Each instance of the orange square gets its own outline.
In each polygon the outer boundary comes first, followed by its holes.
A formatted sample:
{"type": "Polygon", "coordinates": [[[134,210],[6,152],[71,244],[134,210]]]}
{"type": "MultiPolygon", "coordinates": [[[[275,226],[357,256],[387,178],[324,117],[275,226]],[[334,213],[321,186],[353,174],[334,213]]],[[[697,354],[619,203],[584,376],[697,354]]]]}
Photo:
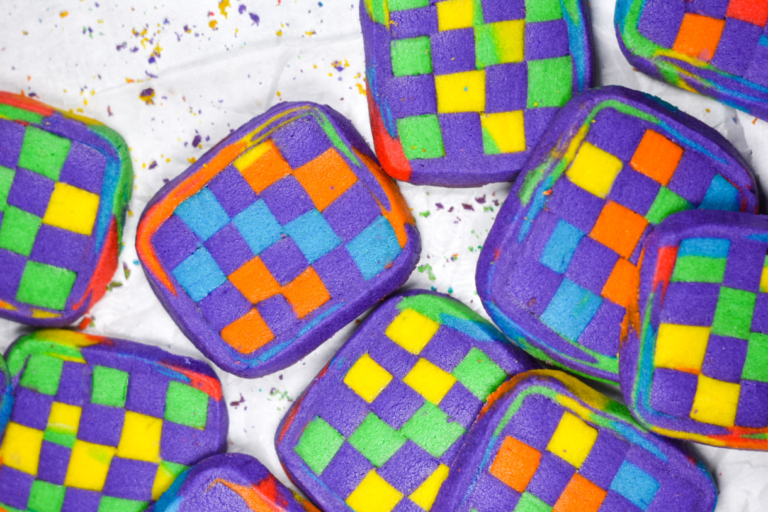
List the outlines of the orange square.
{"type": "Polygon", "coordinates": [[[644,217],[612,201],[608,201],[601,212],[599,217],[589,236],[593,239],[612,249],[625,258],[630,258],[648,223],[644,217]]]}
{"type": "Polygon", "coordinates": [[[244,178],[256,193],[260,193],[274,183],[283,178],[292,172],[290,165],[286,162],[273,142],[269,140],[245,153],[234,162],[235,167],[239,169],[244,178]]]}
{"type": "Polygon", "coordinates": [[[559,498],[551,512],[597,512],[606,496],[607,492],[577,473],[572,478],[559,498]]]}
{"type": "Polygon", "coordinates": [[[764,27],[768,21],[768,3],[764,0],[731,0],[729,4],[726,16],[731,18],[735,18],[756,25],[760,27],[764,27]]]}
{"type": "Polygon", "coordinates": [[[685,54],[703,61],[708,62],[713,58],[721,37],[725,24],[725,20],[720,20],[686,12],[675,42],[673,46],[674,51],[685,54]]]}
{"type": "Polygon", "coordinates": [[[601,295],[611,301],[628,309],[636,302],[639,284],[639,272],[638,268],[627,261],[626,259],[620,258],[617,262],[608,280],[604,286],[601,295]]]}
{"type": "Polygon", "coordinates": [[[228,277],[232,283],[252,304],[256,304],[273,296],[280,292],[280,286],[259,257],[256,257],[241,267],[228,277]]]}
{"type": "Polygon", "coordinates": [[[336,150],[331,148],[315,159],[297,169],[294,175],[311,197],[317,209],[322,211],[347,190],[357,181],[357,176],[352,172],[347,164],[336,150]]]}
{"type": "Polygon", "coordinates": [[[673,175],[683,155],[683,149],[679,146],[662,135],[652,130],[647,129],[629,164],[639,172],[666,186],[673,175]]]}
{"type": "Polygon", "coordinates": [[[314,269],[310,267],[301,274],[293,281],[283,288],[282,293],[293,307],[295,314],[301,319],[327,302],[331,297],[326,287],[314,269]]]}
{"type": "Polygon", "coordinates": [[[244,354],[249,354],[257,350],[275,338],[269,327],[255,308],[245,315],[226,327],[221,332],[222,339],[235,349],[244,354]]]}
{"type": "Polygon", "coordinates": [[[506,437],[499,450],[489,472],[507,485],[520,493],[524,492],[537,470],[541,459],[541,452],[512,437],[506,437]]]}

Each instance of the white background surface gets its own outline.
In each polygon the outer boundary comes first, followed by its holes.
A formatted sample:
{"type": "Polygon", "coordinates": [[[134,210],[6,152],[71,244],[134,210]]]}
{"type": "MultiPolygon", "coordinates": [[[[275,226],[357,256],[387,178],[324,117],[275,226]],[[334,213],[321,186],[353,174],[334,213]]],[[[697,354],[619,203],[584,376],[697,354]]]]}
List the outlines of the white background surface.
{"type": "MultiPolygon", "coordinates": [[[[57,108],[94,118],[119,131],[130,145],[136,180],[116,285],[92,311],[93,323],[87,332],[155,344],[177,354],[203,358],[177,328],[153,294],[138,263],[134,245],[137,220],[148,200],[166,180],[175,177],[232,130],[281,101],[312,101],[328,104],[350,118],[367,140],[371,141],[364,90],[364,56],[356,0],[224,0],[157,1],[153,0],[0,0],[0,90],[23,92],[57,108]],[[147,104],[138,97],[147,88],[155,90],[154,104],[147,104]],[[197,148],[192,144],[198,134],[201,138],[197,148]]],[[[422,258],[407,287],[428,287],[454,295],[485,316],[474,289],[474,271],[479,249],[510,186],[505,184],[475,189],[447,189],[400,185],[418,221],[423,241],[422,258]]],[[[614,7],[613,0],[592,0],[596,84],[620,84],[654,94],[719,130],[741,151],[759,178],[768,178],[768,124],[712,101],[652,80],[634,71],[619,51],[612,24],[614,7]]],[[[274,431],[289,406],[352,331],[351,325],[302,361],[284,371],[261,379],[245,380],[220,372],[230,413],[229,450],[255,455],[287,484],[274,450],[274,431]]],[[[720,485],[718,512],[755,512],[768,510],[768,454],[696,446],[720,485]]],[[[4,348],[27,328],[0,319],[0,348],[4,348]]]]}

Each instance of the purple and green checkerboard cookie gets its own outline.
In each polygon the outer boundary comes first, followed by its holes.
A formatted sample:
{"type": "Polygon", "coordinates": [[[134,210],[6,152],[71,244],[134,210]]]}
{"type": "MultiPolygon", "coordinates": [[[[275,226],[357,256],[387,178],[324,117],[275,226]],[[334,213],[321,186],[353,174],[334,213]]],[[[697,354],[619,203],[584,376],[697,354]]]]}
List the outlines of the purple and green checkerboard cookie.
{"type": "Polygon", "coordinates": [[[768,0],[619,0],[615,14],[616,31],[622,51],[632,65],[645,73],[689,91],[707,95],[726,104],[768,120],[768,0]]]}
{"type": "Polygon", "coordinates": [[[468,435],[434,508],[441,511],[474,512],[712,512],[717,500],[717,490],[707,470],[684,446],[649,433],[635,422],[627,408],[592,389],[571,376],[557,371],[532,371],[513,378],[495,393],[468,435]]]}
{"type": "Polygon", "coordinates": [[[55,327],[68,325],[87,312],[103,295],[116,270],[127,204],[131,196],[133,176],[128,147],[118,134],[93,120],[72,116],[25,97],[0,92],[0,317],[33,325],[55,327]]]}
{"type": "Polygon", "coordinates": [[[429,511],[471,426],[487,398],[508,376],[536,368],[537,364],[523,352],[512,345],[496,328],[462,303],[443,295],[421,290],[394,296],[372,313],[291,408],[278,430],[276,442],[278,455],[286,471],[299,488],[326,512],[369,512],[371,503],[376,503],[378,512],[429,511]]]}
{"type": "Polygon", "coordinates": [[[86,335],[66,330],[44,330],[22,337],[11,345],[6,355],[14,389],[14,402],[9,423],[0,446],[0,509],[11,511],[81,512],[141,511],[160,496],[187,467],[225,449],[228,426],[227,412],[219,380],[209,366],[199,361],[170,354],[157,348],[132,342],[86,335]]]}
{"type": "Polygon", "coordinates": [[[466,187],[511,180],[516,177],[556,113],[574,94],[587,89],[592,83],[592,57],[588,8],[583,0],[361,0],[360,16],[365,46],[369,109],[376,152],[385,171],[395,178],[413,183],[455,187],[466,187]]]}
{"type": "Polygon", "coordinates": [[[207,459],[182,473],[151,509],[156,512],[320,512],[313,505],[284,486],[255,458],[242,454],[222,454],[207,459]]]}
{"type": "Polygon", "coordinates": [[[226,138],[181,175],[163,188],[150,202],[141,219],[137,240],[138,253],[153,289],[173,318],[197,347],[223,370],[244,377],[257,377],[277,371],[298,361],[367,309],[403,284],[417,263],[421,245],[415,223],[396,184],[379,167],[366,144],[348,121],[330,108],[308,103],[284,103],[257,117],[226,138]]]}
{"type": "Polygon", "coordinates": [[[526,173],[517,180],[490,233],[481,253],[476,276],[477,288],[486,309],[501,330],[535,356],[587,376],[615,383],[619,380],[618,350],[630,326],[638,326],[637,302],[638,268],[643,239],[668,215],[687,209],[733,210],[756,213],[758,204],[752,175],[739,153],[717,132],[658,99],[620,87],[604,87],[577,96],[560,113],[526,166],[526,173]]]}
{"type": "Polygon", "coordinates": [[[640,283],[640,332],[632,331],[620,354],[622,391],[635,416],[650,429],[660,434],[719,446],[744,449],[768,450],[768,218],[737,213],[696,211],[677,214],[664,221],[646,241],[640,283]]]}

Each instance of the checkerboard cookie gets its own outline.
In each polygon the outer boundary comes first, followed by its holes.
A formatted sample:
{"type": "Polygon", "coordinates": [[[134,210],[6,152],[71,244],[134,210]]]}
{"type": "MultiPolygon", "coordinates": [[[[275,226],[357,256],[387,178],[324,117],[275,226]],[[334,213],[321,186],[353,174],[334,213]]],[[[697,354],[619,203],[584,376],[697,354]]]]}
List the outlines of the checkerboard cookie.
{"type": "Polygon", "coordinates": [[[414,291],[392,297],[372,313],[291,408],[278,430],[276,441],[278,455],[291,479],[310,499],[327,512],[347,511],[368,512],[370,503],[378,503],[378,512],[429,511],[472,424],[487,398],[507,377],[537,367],[534,361],[514,346],[492,325],[463,304],[446,296],[424,291],[414,291]]]}
{"type": "Polygon", "coordinates": [[[154,512],[249,512],[253,511],[288,512],[320,512],[313,505],[284,486],[255,458],[242,454],[222,454],[207,459],[181,474],[174,483],[150,509],[154,512]]]}
{"type": "Polygon", "coordinates": [[[592,389],[569,375],[556,371],[533,371],[515,377],[494,394],[470,431],[441,493],[434,506],[435,510],[490,512],[712,512],[717,500],[717,492],[709,472],[681,445],[649,433],[634,421],[627,408],[592,389]]]}
{"type": "Polygon", "coordinates": [[[127,146],[118,134],[93,120],[67,114],[25,97],[0,92],[0,270],[0,317],[33,325],[55,327],[68,325],[80,317],[104,295],[116,269],[126,209],[132,190],[133,173],[127,146]]]}
{"type": "Polygon", "coordinates": [[[365,45],[369,108],[376,151],[385,171],[395,178],[413,183],[454,187],[471,187],[493,182],[512,181],[520,171],[557,111],[576,93],[592,86],[592,65],[589,12],[582,0],[365,0],[360,2],[360,15],[365,45]]]}
{"type": "Polygon", "coordinates": [[[415,267],[420,251],[420,238],[408,208],[396,185],[379,167],[365,143],[349,122],[330,108],[308,103],[284,103],[257,117],[227,137],[189,169],[162,189],[150,202],[140,221],[137,242],[139,256],[153,289],[176,322],[199,349],[223,370],[244,377],[257,377],[277,371],[298,361],[371,306],[402,285],[415,267]]]}
{"type": "Polygon", "coordinates": [[[141,511],[160,496],[183,470],[202,459],[225,450],[228,420],[220,383],[213,371],[204,363],[133,342],[86,335],[64,330],[44,330],[22,337],[11,345],[6,355],[14,387],[14,403],[10,420],[0,447],[0,508],[10,510],[43,510],[53,512],[141,511]]]}
{"type": "Polygon", "coordinates": [[[631,333],[620,354],[622,392],[638,420],[659,434],[720,446],[744,449],[768,450],[768,257],[768,221],[763,217],[727,212],[696,212],[678,213],[662,223],[646,242],[640,282],[640,331],[631,333]]]}
{"type": "Polygon", "coordinates": [[[768,119],[768,0],[619,0],[615,15],[615,25],[621,49],[632,65],[647,74],[687,90],[703,94],[764,119],[768,119]]]}
{"type": "Polygon", "coordinates": [[[590,377],[618,383],[618,350],[630,327],[639,325],[637,306],[638,266],[643,240],[666,215],[694,208],[758,212],[754,180],[743,159],[725,139],[709,127],[653,97],[619,87],[608,87],[583,93],[562,110],[526,166],[525,174],[516,181],[483,247],[476,274],[477,289],[487,311],[504,332],[537,357],[590,377]]]}

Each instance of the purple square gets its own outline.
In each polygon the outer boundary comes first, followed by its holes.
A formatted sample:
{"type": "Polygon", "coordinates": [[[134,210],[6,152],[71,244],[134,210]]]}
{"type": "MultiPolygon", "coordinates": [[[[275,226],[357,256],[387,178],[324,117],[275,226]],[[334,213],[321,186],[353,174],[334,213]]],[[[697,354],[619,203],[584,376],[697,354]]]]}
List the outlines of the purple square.
{"type": "Polygon", "coordinates": [[[526,398],[518,411],[503,430],[503,435],[509,435],[530,446],[540,451],[545,450],[560,421],[564,409],[541,395],[531,395],[526,398]]]}
{"type": "Polygon", "coordinates": [[[659,183],[652,179],[640,173],[635,171],[627,165],[622,172],[618,174],[608,196],[609,199],[626,207],[644,217],[650,209],[661,187],[659,183]]]}
{"type": "Polygon", "coordinates": [[[77,272],[84,270],[88,262],[91,247],[93,242],[91,237],[48,225],[42,223],[35,240],[30,258],[34,261],[65,268],[77,272]]]}
{"type": "Polygon", "coordinates": [[[709,187],[711,180],[715,177],[716,171],[712,159],[694,150],[689,149],[684,152],[680,162],[668,185],[669,189],[695,205],[699,205],[704,198],[709,187]]]}
{"type": "Polygon", "coordinates": [[[436,6],[431,5],[426,7],[392,12],[390,14],[391,31],[393,39],[412,38],[422,36],[427,36],[438,31],[438,22],[436,6]]]}
{"type": "Polygon", "coordinates": [[[646,126],[636,118],[622,113],[612,108],[607,108],[598,113],[593,124],[589,130],[586,141],[617,157],[624,162],[629,162],[632,158],[646,131],[646,126]]]}
{"type": "Polygon", "coordinates": [[[622,325],[626,313],[626,309],[605,299],[601,305],[597,312],[578,340],[581,345],[589,349],[611,357],[616,357],[619,351],[621,335],[622,325]]]}
{"type": "Polygon", "coordinates": [[[510,63],[490,66],[485,69],[486,75],[486,113],[504,112],[524,110],[527,104],[527,67],[525,63],[510,63]]]}
{"type": "Polygon", "coordinates": [[[526,139],[527,149],[531,150],[536,146],[551,124],[555,116],[559,112],[560,108],[556,107],[542,107],[525,110],[524,116],[525,134],[526,139]]]}
{"type": "Polygon", "coordinates": [[[581,475],[594,483],[598,486],[604,489],[608,489],[619,470],[630,447],[628,443],[605,430],[598,429],[598,437],[593,447],[579,471],[581,475]]]}
{"type": "Polygon", "coordinates": [[[419,357],[408,352],[398,345],[382,334],[379,339],[373,340],[369,347],[369,354],[375,361],[389,372],[397,379],[402,380],[408,374],[418,361],[419,357]]]}
{"type": "Polygon", "coordinates": [[[476,67],[475,50],[475,36],[473,28],[460,29],[438,32],[431,37],[431,48],[433,67],[434,75],[443,75],[469,71],[474,71],[476,67]]]}
{"type": "Polygon", "coordinates": [[[745,380],[741,382],[739,402],[737,412],[736,423],[739,427],[758,428],[763,429],[768,427],[768,383],[745,380]]]}
{"type": "Polygon", "coordinates": [[[364,279],[356,264],[344,246],[340,246],[335,249],[318,260],[314,262],[312,266],[325,285],[330,295],[336,299],[343,300],[349,295],[353,295],[357,289],[356,284],[364,279]]]}
{"type": "Polygon", "coordinates": [[[441,114],[438,116],[443,136],[443,140],[445,152],[448,157],[465,157],[468,155],[483,155],[482,134],[480,114],[476,113],[453,113],[451,114],[441,114]]]}
{"type": "Polygon", "coordinates": [[[163,421],[160,454],[162,460],[185,465],[195,464],[204,458],[220,452],[220,433],[217,428],[203,431],[168,421],[163,421]]]}
{"type": "MultiPolygon", "coordinates": [[[[598,512],[642,512],[642,510],[631,502],[613,490],[609,490],[598,512]]],[[[667,505],[666,509],[673,509],[667,505]]],[[[680,510],[675,508],[672,510],[680,510]]]]}
{"type": "Polygon", "coordinates": [[[423,75],[395,77],[387,84],[387,96],[392,97],[393,101],[389,105],[393,116],[397,119],[405,117],[437,113],[436,87],[433,75],[423,75]]]}
{"type": "Polygon", "coordinates": [[[481,475],[478,482],[469,499],[472,509],[482,512],[506,512],[513,511],[519,500],[521,495],[516,491],[488,472],[484,471],[481,475]]]}
{"type": "Polygon", "coordinates": [[[554,506],[561,494],[576,472],[576,468],[564,460],[548,451],[543,451],[538,469],[531,480],[526,490],[534,495],[549,505],[554,506]]]}
{"type": "Polygon", "coordinates": [[[522,258],[515,266],[507,283],[503,283],[498,280],[499,286],[506,285],[507,289],[499,291],[492,290],[492,296],[496,297],[499,307],[505,311],[504,302],[510,301],[512,307],[518,308],[522,307],[534,315],[541,316],[559,287],[563,277],[547,267],[537,262],[522,258]]]}
{"type": "Polygon", "coordinates": [[[82,406],[90,400],[91,392],[90,386],[91,378],[91,368],[85,364],[64,361],[60,382],[55,401],[76,406],[82,406]]]}
{"type": "Polygon", "coordinates": [[[123,426],[125,414],[125,410],[120,408],[111,407],[95,404],[86,404],[82,410],[78,433],[78,439],[88,442],[103,445],[117,447],[119,443],[123,426]]]}
{"type": "Polygon", "coordinates": [[[759,45],[754,52],[752,60],[744,76],[747,79],[765,87],[768,86],[768,48],[761,45],[759,45]]]}
{"type": "Polygon", "coordinates": [[[103,491],[104,495],[118,498],[142,501],[152,501],[152,489],[159,464],[136,460],[130,460],[115,456],[111,462],[103,491]]]}
{"type": "Polygon", "coordinates": [[[725,26],[711,64],[727,72],[740,76],[745,74],[748,66],[751,61],[759,40],[763,33],[763,28],[735,18],[725,18],[725,26]]]}
{"type": "Polygon", "coordinates": [[[16,172],[14,180],[7,199],[9,205],[15,206],[25,211],[41,217],[45,215],[50,199],[54,189],[54,182],[50,179],[39,174],[19,168],[16,172]]]}
{"type": "Polygon", "coordinates": [[[275,144],[286,161],[295,170],[318,157],[333,146],[330,140],[313,116],[307,116],[302,118],[298,118],[283,126],[272,135],[272,140],[275,144]]]}
{"type": "Polygon", "coordinates": [[[449,373],[461,362],[473,346],[473,339],[465,334],[455,329],[441,325],[430,341],[422,351],[421,356],[449,373]]]}
{"type": "Polygon", "coordinates": [[[652,408],[660,412],[679,418],[684,419],[689,417],[693,403],[698,383],[698,376],[674,370],[661,368],[655,368],[651,388],[651,399],[650,404],[652,408]]]}
{"type": "Polygon", "coordinates": [[[462,434],[446,452],[440,457],[439,461],[445,465],[450,467],[453,463],[460,450],[463,446],[467,436],[467,434],[462,434]]]}
{"type": "Polygon", "coordinates": [[[22,256],[0,248],[0,266],[3,270],[0,274],[0,299],[11,301],[15,300],[17,291],[26,263],[27,259],[22,256]]]}
{"type": "Polygon", "coordinates": [[[26,510],[32,484],[36,480],[34,476],[25,473],[7,466],[2,466],[0,469],[0,502],[22,510],[26,510]]]}
{"type": "Polygon", "coordinates": [[[214,330],[219,331],[226,327],[246,314],[251,310],[251,304],[231,282],[227,281],[217,288],[198,304],[199,309],[214,330]]]}
{"type": "Polygon", "coordinates": [[[152,237],[151,242],[159,258],[167,269],[174,269],[183,261],[193,253],[202,244],[198,238],[178,216],[172,215],[167,221],[163,223],[152,237]]]}
{"type": "Polygon", "coordinates": [[[679,28],[683,20],[685,13],[685,5],[691,2],[671,2],[664,0],[647,0],[643,7],[641,16],[637,27],[642,35],[665,48],[672,48],[675,42],[679,28]]]}
{"type": "Polygon", "coordinates": [[[720,284],[710,283],[698,283],[672,282],[668,285],[659,317],[660,322],[667,323],[708,327],[712,325],[720,288],[720,284]]]}
{"type": "Polygon", "coordinates": [[[740,238],[732,241],[726,262],[726,269],[723,281],[723,286],[754,292],[759,292],[759,285],[764,262],[766,255],[766,248],[764,244],[740,238]]]}
{"type": "Polygon", "coordinates": [[[25,128],[20,124],[6,120],[0,118],[0,165],[12,169],[16,169],[25,133],[25,128]]]}
{"type": "Polygon", "coordinates": [[[584,232],[590,233],[605,204],[603,200],[572,183],[564,175],[555,184],[548,203],[549,210],[584,232]]]}
{"type": "Polygon", "coordinates": [[[389,425],[397,430],[401,429],[404,424],[409,420],[424,403],[424,398],[417,393],[411,388],[400,381],[393,379],[390,383],[371,404],[371,410],[389,425]]]}
{"type": "Polygon", "coordinates": [[[378,474],[397,489],[407,495],[416,490],[437,468],[439,464],[432,456],[413,442],[409,440],[379,469],[378,474]]]}
{"type": "Polygon", "coordinates": [[[335,233],[345,243],[352,240],[381,215],[381,209],[364,184],[358,181],[324,210],[322,214],[335,233]]]}
{"type": "Polygon", "coordinates": [[[262,192],[261,197],[266,203],[270,211],[282,226],[315,208],[314,204],[306,191],[293,175],[289,175],[273,184],[267,188],[262,192]]]}
{"type": "Polygon", "coordinates": [[[323,396],[322,407],[318,410],[318,415],[338,431],[346,438],[350,437],[360,425],[367,415],[369,410],[368,404],[358,395],[344,384],[339,383],[323,396]]]}
{"type": "Polygon", "coordinates": [[[126,409],[135,412],[159,418],[164,418],[167,388],[169,384],[168,378],[154,371],[134,371],[129,381],[126,403],[126,409]]]}
{"type": "Polygon", "coordinates": [[[366,458],[349,444],[346,441],[323,472],[321,478],[322,482],[326,485],[344,501],[357,487],[362,481],[373,466],[366,458]]]}
{"type": "Polygon", "coordinates": [[[578,284],[588,289],[599,296],[608,280],[619,257],[616,252],[602,244],[588,237],[583,237],[575,251],[565,275],[578,284]]]}
{"type": "Polygon", "coordinates": [[[98,512],[98,511],[102,493],[75,488],[67,488],[63,506],[61,512],[98,512]]]}
{"type": "Polygon", "coordinates": [[[700,506],[700,494],[696,492],[691,492],[690,480],[678,479],[669,477],[659,489],[651,504],[646,510],[646,512],[667,512],[673,510],[695,510],[700,506]]]}
{"type": "Polygon", "coordinates": [[[400,501],[392,511],[393,512],[423,512],[424,509],[417,505],[410,499],[405,498],[400,501]]]}
{"type": "Polygon", "coordinates": [[[221,269],[225,274],[230,275],[244,264],[251,260],[254,256],[249,246],[232,222],[231,222],[205,242],[205,246],[221,269]]]}
{"type": "Polygon", "coordinates": [[[270,272],[281,285],[284,286],[291,282],[309,266],[308,262],[299,248],[291,238],[285,237],[269,247],[260,254],[262,260],[270,272]]]}
{"type": "Polygon", "coordinates": [[[276,337],[283,337],[289,339],[298,335],[299,325],[292,307],[287,301],[283,295],[276,295],[259,303],[256,307],[270,329],[276,337]]]}
{"type": "Polygon", "coordinates": [[[14,406],[11,413],[11,421],[38,430],[45,430],[47,426],[47,422],[54,399],[54,397],[33,391],[19,385],[14,388],[14,406]]]}
{"type": "Polygon", "coordinates": [[[524,0],[482,0],[483,14],[484,23],[491,23],[510,20],[525,19],[525,4],[524,0]]]}
{"type": "Polygon", "coordinates": [[[207,184],[207,188],[211,191],[230,218],[233,218],[258,200],[258,196],[256,194],[237,169],[230,165],[215,177],[207,184]]]}
{"type": "Polygon", "coordinates": [[[690,0],[686,5],[689,11],[690,12],[700,14],[718,19],[722,19],[726,17],[727,10],[731,0],[690,0]]]}
{"type": "Polygon", "coordinates": [[[41,480],[58,485],[64,484],[69,464],[71,453],[71,449],[48,441],[43,441],[40,454],[37,477],[41,480]]]}
{"type": "Polygon", "coordinates": [[[564,19],[532,23],[526,23],[525,28],[525,59],[528,61],[554,58],[568,56],[570,52],[568,34],[568,28],[564,19]]]}
{"type": "Polygon", "coordinates": [[[755,308],[752,320],[751,331],[768,334],[768,293],[758,293],[757,296],[755,308]]]}
{"type": "Polygon", "coordinates": [[[103,180],[105,175],[107,162],[106,157],[96,150],[72,140],[71,148],[66,161],[62,169],[60,177],[60,181],[96,194],[101,194],[103,180]]]}
{"type": "Polygon", "coordinates": [[[747,353],[748,341],[741,339],[711,334],[710,336],[702,368],[702,373],[711,378],[728,382],[737,383],[741,380],[741,376],[747,353]]]}
{"type": "Polygon", "coordinates": [[[484,403],[480,400],[461,383],[457,382],[451,388],[439,404],[440,409],[450,416],[449,421],[453,421],[457,422],[466,429],[469,429],[476,419],[484,403]]]}

